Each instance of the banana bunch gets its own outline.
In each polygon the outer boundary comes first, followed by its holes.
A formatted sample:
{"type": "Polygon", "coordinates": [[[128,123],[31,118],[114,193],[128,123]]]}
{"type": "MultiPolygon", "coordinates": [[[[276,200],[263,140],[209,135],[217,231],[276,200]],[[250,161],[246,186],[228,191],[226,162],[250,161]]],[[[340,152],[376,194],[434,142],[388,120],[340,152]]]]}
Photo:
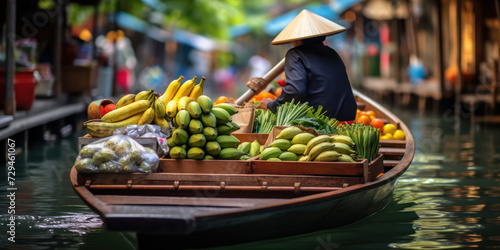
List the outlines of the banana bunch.
{"type": "Polygon", "coordinates": [[[152,90],[142,91],[136,95],[132,94],[125,95],[117,102],[116,109],[108,113],[101,118],[101,122],[90,122],[85,124],[87,132],[94,137],[107,137],[112,135],[115,129],[135,124],[142,125],[153,123],[160,126],[169,127],[169,125],[165,118],[166,110],[164,103],[157,98],[157,94],[152,90]]]}
{"type": "Polygon", "coordinates": [[[288,127],[280,132],[276,138],[267,148],[263,150],[260,156],[260,160],[277,161],[311,161],[330,162],[334,161],[343,162],[354,162],[357,157],[355,152],[352,148],[354,147],[354,143],[350,137],[342,135],[323,135],[315,137],[314,135],[304,132],[299,127],[288,127]]]}
{"type": "MultiPolygon", "coordinates": [[[[168,138],[168,144],[170,148],[169,156],[173,159],[189,159],[204,160],[219,159],[223,160],[230,159],[250,159],[249,153],[250,148],[243,150],[237,148],[240,143],[238,139],[229,133],[239,129],[239,126],[233,122],[231,116],[237,112],[233,106],[229,105],[214,106],[210,98],[201,94],[204,78],[202,78],[200,84],[196,85],[189,95],[181,88],[177,91],[182,91],[182,95],[178,96],[176,94],[173,98],[166,106],[166,115],[171,118],[175,128],[170,138],[168,138]]],[[[183,84],[193,84],[188,82],[183,84]]]]}

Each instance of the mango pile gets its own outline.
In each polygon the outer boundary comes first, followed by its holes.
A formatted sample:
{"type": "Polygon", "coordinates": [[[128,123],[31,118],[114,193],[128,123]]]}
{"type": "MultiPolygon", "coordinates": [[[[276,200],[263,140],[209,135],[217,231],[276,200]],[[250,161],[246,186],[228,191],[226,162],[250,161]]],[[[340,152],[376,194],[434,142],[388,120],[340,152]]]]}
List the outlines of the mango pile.
{"type": "Polygon", "coordinates": [[[280,132],[276,138],[267,148],[263,150],[260,156],[260,160],[275,161],[308,161],[331,162],[335,161],[344,162],[355,162],[357,152],[352,149],[355,145],[350,137],[342,135],[322,135],[317,137],[312,134],[303,131],[297,127],[288,127],[280,132]]]}
{"type": "Polygon", "coordinates": [[[169,156],[173,159],[183,159],[208,160],[212,159],[233,160],[238,160],[244,156],[250,158],[247,154],[236,147],[241,143],[238,139],[230,134],[239,129],[238,125],[232,121],[232,117],[237,111],[232,105],[224,103],[213,106],[213,103],[209,97],[202,95],[195,99],[191,97],[181,97],[179,101],[173,100],[167,104],[167,116],[171,117],[174,128],[172,135],[168,140],[168,144],[170,148],[169,156]]]}

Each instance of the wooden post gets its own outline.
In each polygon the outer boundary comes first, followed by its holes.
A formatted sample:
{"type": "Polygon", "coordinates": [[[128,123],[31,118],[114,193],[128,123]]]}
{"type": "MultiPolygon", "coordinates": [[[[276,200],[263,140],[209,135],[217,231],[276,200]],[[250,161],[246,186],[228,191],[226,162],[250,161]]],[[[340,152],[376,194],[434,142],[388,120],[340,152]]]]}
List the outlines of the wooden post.
{"type": "Polygon", "coordinates": [[[14,48],[15,38],[16,6],[16,0],[7,0],[6,17],[6,29],[5,33],[6,49],[6,63],[5,80],[5,102],[4,106],[6,115],[14,115],[16,107],[15,98],[14,82],[15,70],[14,48]]]}
{"type": "MultiPolygon", "coordinates": [[[[455,115],[460,115],[460,110],[461,110],[460,106],[461,100],[461,90],[463,82],[461,61],[462,57],[461,50],[462,46],[461,17],[461,11],[462,1],[460,0],[456,0],[456,20],[457,24],[456,26],[457,30],[456,34],[457,44],[457,79],[457,83],[455,87],[455,115]]],[[[459,122],[458,120],[455,122],[459,122]]]]}
{"type": "Polygon", "coordinates": [[[54,57],[55,78],[55,82],[53,88],[53,92],[55,97],[61,96],[62,91],[62,79],[61,75],[62,69],[62,56],[63,34],[64,30],[63,23],[63,16],[64,6],[56,0],[55,4],[56,12],[56,29],[55,44],[56,44],[54,57]]]}
{"type": "Polygon", "coordinates": [[[443,97],[445,89],[444,85],[445,83],[444,71],[445,71],[444,67],[443,52],[443,35],[441,22],[442,20],[442,1],[436,1],[436,7],[434,11],[434,16],[436,21],[434,24],[434,29],[436,32],[436,55],[437,57],[435,69],[436,73],[436,76],[439,81],[440,87],[439,89],[441,98],[443,97]]]}
{"type": "Polygon", "coordinates": [[[491,82],[491,92],[492,96],[491,105],[493,115],[496,110],[497,99],[498,91],[498,85],[499,65],[499,61],[494,59],[493,66],[491,82]]]}

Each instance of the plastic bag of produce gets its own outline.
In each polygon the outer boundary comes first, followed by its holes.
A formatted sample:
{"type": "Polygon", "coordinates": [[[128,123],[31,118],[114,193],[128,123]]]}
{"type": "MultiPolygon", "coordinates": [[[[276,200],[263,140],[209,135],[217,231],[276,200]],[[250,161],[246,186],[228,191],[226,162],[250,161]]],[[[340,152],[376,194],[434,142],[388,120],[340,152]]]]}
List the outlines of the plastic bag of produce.
{"type": "Polygon", "coordinates": [[[168,153],[167,138],[171,136],[172,132],[171,128],[162,127],[157,125],[148,124],[143,126],[135,125],[129,125],[129,126],[117,129],[114,131],[114,135],[127,135],[134,138],[142,138],[153,137],[157,138],[159,147],[157,153],[159,156],[164,155],[168,153]]]}
{"type": "Polygon", "coordinates": [[[159,161],[159,157],[152,149],[142,146],[133,139],[128,136],[120,135],[115,135],[110,137],[104,138],[94,142],[82,148],[75,162],[75,166],[78,172],[83,173],[130,173],[135,172],[148,173],[155,172],[158,166],[159,161]]]}

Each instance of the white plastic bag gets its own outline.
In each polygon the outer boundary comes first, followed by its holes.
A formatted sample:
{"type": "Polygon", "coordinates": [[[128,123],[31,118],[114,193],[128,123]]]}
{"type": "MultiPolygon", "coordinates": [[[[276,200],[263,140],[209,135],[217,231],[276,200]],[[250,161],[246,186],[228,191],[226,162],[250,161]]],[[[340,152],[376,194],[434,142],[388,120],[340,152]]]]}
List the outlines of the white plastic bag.
{"type": "Polygon", "coordinates": [[[144,147],[128,136],[120,135],[115,135],[110,137],[104,138],[94,142],[82,148],[75,162],[75,166],[78,172],[83,173],[130,173],[134,172],[149,173],[155,172],[158,166],[159,158],[157,154],[150,148],[144,147]]]}

